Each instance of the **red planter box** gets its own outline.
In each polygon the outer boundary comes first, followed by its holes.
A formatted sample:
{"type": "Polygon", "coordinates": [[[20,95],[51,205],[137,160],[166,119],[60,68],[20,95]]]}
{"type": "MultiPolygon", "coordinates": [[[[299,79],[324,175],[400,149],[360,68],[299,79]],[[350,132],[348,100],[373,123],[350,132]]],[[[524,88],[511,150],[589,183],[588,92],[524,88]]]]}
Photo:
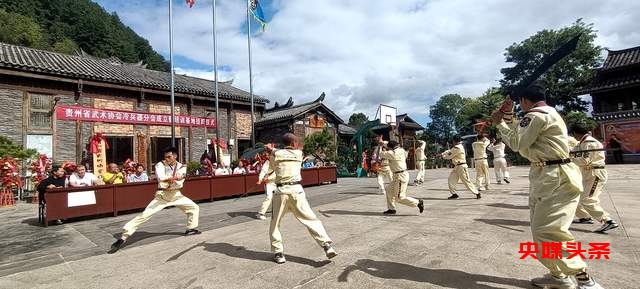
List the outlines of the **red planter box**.
{"type": "Polygon", "coordinates": [[[319,184],[318,173],[318,169],[316,168],[310,168],[308,169],[302,169],[301,171],[302,181],[302,185],[305,186],[314,186],[319,184]]]}
{"type": "Polygon", "coordinates": [[[158,184],[155,180],[150,182],[141,182],[113,185],[115,198],[115,213],[122,211],[145,208],[154,198],[155,194],[158,189],[158,184]]]}
{"type": "Polygon", "coordinates": [[[222,176],[215,176],[211,178],[211,199],[216,198],[233,196],[245,194],[245,184],[244,175],[224,175],[222,176]]]}
{"type": "Polygon", "coordinates": [[[182,191],[181,189],[182,194],[194,201],[211,200],[211,177],[207,176],[200,176],[196,177],[190,177],[185,180],[182,191]]]}
{"type": "Polygon", "coordinates": [[[337,183],[337,168],[335,167],[320,167],[319,169],[318,167],[318,172],[319,184],[330,183],[337,183]]]}
{"type": "Polygon", "coordinates": [[[245,187],[246,193],[254,193],[263,192],[264,190],[264,183],[259,185],[255,183],[258,181],[258,174],[252,173],[253,174],[249,174],[245,175],[245,187]]]}

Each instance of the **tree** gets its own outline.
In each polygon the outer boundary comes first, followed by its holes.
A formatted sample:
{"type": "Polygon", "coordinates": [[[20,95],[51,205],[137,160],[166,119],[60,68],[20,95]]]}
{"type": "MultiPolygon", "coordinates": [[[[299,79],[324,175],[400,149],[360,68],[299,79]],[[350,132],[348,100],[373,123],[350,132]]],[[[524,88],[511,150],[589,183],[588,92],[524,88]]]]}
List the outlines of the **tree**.
{"type": "Polygon", "coordinates": [[[0,42],[3,42],[32,47],[40,48],[45,44],[42,30],[38,24],[31,18],[16,13],[8,12],[0,8],[0,42]]]}
{"type": "Polygon", "coordinates": [[[452,136],[458,133],[457,116],[464,104],[463,98],[457,94],[448,94],[441,97],[434,105],[430,106],[429,115],[432,121],[427,126],[427,131],[428,137],[443,143],[447,142],[452,136]]]}
{"type": "Polygon", "coordinates": [[[334,135],[329,132],[325,127],[321,132],[317,132],[312,134],[308,136],[304,139],[304,145],[303,150],[305,154],[313,154],[317,155],[321,157],[327,161],[334,161],[335,157],[336,145],[334,139],[334,135]]]}
{"type": "Polygon", "coordinates": [[[587,116],[587,114],[583,112],[579,112],[575,111],[574,112],[570,112],[568,113],[563,117],[567,127],[571,127],[574,123],[582,122],[586,123],[592,130],[598,126],[597,122],[593,119],[587,116]]]}
{"type": "Polygon", "coordinates": [[[38,153],[35,149],[25,149],[21,146],[16,144],[5,136],[0,135],[0,157],[4,157],[7,156],[19,159],[23,159],[23,160],[36,157],[38,153]]]}
{"type": "Polygon", "coordinates": [[[557,30],[543,30],[519,43],[515,43],[506,48],[505,57],[507,62],[514,62],[516,66],[500,69],[504,77],[500,82],[503,89],[507,92],[516,84],[535,69],[542,61],[545,56],[551,53],[578,34],[582,34],[574,52],[553,66],[539,78],[547,81],[549,89],[547,99],[550,106],[561,106],[563,112],[587,110],[588,102],[584,101],[574,94],[577,89],[587,84],[595,74],[595,69],[602,63],[601,47],[595,45],[594,41],[597,36],[592,24],[586,24],[579,19],[570,26],[557,30]]]}
{"type": "Polygon", "coordinates": [[[353,127],[358,127],[365,123],[369,121],[368,116],[367,116],[363,113],[359,112],[357,113],[353,113],[350,117],[348,123],[348,125],[355,126],[353,127]]]}
{"type": "Polygon", "coordinates": [[[54,51],[62,53],[71,54],[72,54],[79,50],[79,48],[77,44],[72,40],[68,38],[64,38],[64,39],[60,41],[53,44],[52,49],[54,51]]]}

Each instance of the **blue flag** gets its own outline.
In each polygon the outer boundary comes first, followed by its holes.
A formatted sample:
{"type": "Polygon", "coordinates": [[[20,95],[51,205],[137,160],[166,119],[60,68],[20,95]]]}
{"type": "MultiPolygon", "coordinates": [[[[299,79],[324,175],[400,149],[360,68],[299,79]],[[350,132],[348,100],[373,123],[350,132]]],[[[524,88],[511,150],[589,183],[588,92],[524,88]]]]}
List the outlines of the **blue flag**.
{"type": "Polygon", "coordinates": [[[251,13],[256,21],[260,23],[261,26],[263,31],[264,31],[267,24],[266,18],[264,16],[259,0],[248,0],[249,2],[249,6],[251,13]]]}

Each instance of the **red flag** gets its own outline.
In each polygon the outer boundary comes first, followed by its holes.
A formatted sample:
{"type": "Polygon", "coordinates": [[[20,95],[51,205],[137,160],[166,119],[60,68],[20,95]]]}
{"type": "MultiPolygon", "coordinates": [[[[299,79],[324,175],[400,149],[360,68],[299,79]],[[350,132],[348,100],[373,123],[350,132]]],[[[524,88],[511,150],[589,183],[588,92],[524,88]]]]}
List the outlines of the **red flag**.
{"type": "Polygon", "coordinates": [[[186,0],[186,2],[190,9],[191,8],[195,5],[195,0],[186,0]]]}

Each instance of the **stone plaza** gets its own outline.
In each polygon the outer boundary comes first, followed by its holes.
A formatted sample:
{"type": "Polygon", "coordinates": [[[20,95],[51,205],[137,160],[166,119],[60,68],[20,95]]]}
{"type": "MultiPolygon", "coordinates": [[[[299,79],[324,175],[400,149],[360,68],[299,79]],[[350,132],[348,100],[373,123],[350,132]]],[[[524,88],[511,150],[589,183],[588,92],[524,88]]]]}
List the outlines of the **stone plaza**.
{"type": "MultiPolygon", "coordinates": [[[[131,237],[123,249],[112,255],[105,254],[125,223],[135,216],[135,212],[114,217],[67,221],[62,225],[42,227],[37,224],[37,206],[20,202],[14,207],[0,209],[0,232],[0,288],[179,288],[183,289],[214,288],[532,288],[529,279],[546,274],[545,268],[530,256],[521,260],[520,244],[530,241],[528,198],[528,167],[511,167],[512,184],[493,185],[479,201],[470,193],[462,192],[459,200],[448,200],[447,178],[450,169],[427,170],[425,184],[418,186],[409,186],[408,195],[425,200],[425,211],[421,216],[416,208],[399,206],[397,215],[388,216],[381,214],[386,208],[384,197],[379,193],[375,178],[340,178],[336,184],[305,188],[311,205],[334,240],[339,256],[329,261],[304,228],[291,215],[287,216],[282,227],[287,264],[277,265],[272,260],[268,232],[269,222],[255,219],[255,214],[264,196],[260,195],[200,203],[200,235],[183,237],[185,217],[177,208],[166,209],[156,215],[131,237]]],[[[640,165],[609,165],[608,170],[610,179],[601,198],[603,206],[621,226],[605,234],[592,233],[599,224],[573,224],[571,231],[586,250],[592,242],[610,243],[609,259],[587,260],[592,275],[603,287],[618,289],[640,287],[634,278],[640,275],[640,179],[635,175],[640,165]]]]}

